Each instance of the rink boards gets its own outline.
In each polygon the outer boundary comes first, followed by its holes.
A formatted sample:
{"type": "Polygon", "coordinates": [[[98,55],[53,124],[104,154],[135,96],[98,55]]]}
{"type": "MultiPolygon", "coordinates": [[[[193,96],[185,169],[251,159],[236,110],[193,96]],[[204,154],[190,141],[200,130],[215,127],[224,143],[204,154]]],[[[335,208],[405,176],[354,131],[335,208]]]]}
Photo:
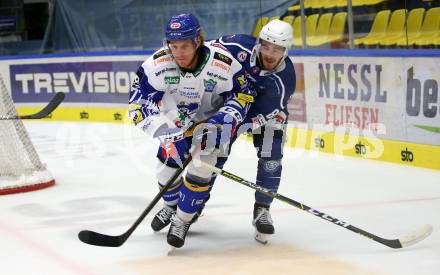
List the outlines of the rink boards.
{"type": "MultiPolygon", "coordinates": [[[[379,160],[440,170],[440,99],[439,90],[440,74],[440,53],[428,51],[408,51],[400,53],[396,51],[343,51],[307,51],[307,55],[299,51],[291,52],[290,56],[295,65],[297,80],[296,92],[289,102],[289,128],[288,146],[347,156],[379,160]]],[[[17,105],[19,112],[23,114],[35,112],[49,100],[54,93],[60,91],[66,93],[66,99],[62,106],[47,120],[68,121],[92,121],[128,123],[126,105],[130,85],[134,78],[136,69],[151,53],[96,53],[77,55],[32,56],[20,58],[4,58],[0,60],[0,72],[17,105]]]]}

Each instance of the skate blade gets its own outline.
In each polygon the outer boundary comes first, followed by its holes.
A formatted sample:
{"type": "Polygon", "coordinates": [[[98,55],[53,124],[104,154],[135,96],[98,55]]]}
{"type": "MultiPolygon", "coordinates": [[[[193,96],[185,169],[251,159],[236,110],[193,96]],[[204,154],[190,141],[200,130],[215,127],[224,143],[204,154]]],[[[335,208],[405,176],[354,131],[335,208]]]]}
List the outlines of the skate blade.
{"type": "Polygon", "coordinates": [[[269,235],[267,234],[261,233],[257,231],[256,231],[254,236],[256,241],[264,245],[266,245],[267,244],[269,239],[269,235]]]}
{"type": "Polygon", "coordinates": [[[177,248],[173,246],[170,245],[169,248],[167,255],[169,256],[173,256],[177,250],[177,248]]]}

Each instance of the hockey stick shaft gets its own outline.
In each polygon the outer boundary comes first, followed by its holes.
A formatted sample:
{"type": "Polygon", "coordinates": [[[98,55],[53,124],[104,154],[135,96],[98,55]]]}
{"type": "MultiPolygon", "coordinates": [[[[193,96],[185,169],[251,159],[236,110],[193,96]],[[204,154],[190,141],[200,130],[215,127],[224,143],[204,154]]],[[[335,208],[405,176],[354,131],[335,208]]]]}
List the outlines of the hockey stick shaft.
{"type": "Polygon", "coordinates": [[[65,94],[61,92],[58,92],[44,108],[35,114],[18,116],[0,116],[0,120],[16,120],[21,119],[19,120],[26,119],[40,119],[44,118],[48,116],[61,104],[65,97],[65,94]]]}
{"type": "Polygon", "coordinates": [[[346,222],[331,216],[325,213],[312,208],[304,204],[264,188],[252,182],[246,180],[238,176],[213,166],[205,163],[199,163],[215,173],[223,176],[231,180],[253,189],[261,193],[286,203],[320,218],[327,221],[361,235],[391,248],[396,248],[394,249],[405,247],[416,243],[422,240],[431,234],[433,228],[429,225],[426,225],[417,231],[409,235],[399,239],[385,239],[376,235],[354,226],[346,222]]]}
{"type": "Polygon", "coordinates": [[[92,231],[88,230],[84,230],[78,233],[78,237],[81,241],[90,245],[102,246],[111,247],[118,247],[125,243],[125,242],[144,219],[152,209],[158,202],[164,194],[178,178],[189,164],[193,157],[190,155],[184,162],[182,166],[177,169],[173,175],[168,181],[165,186],[163,186],[159,193],[152,200],[147,207],[126,232],[120,235],[115,236],[107,235],[92,231]]]}

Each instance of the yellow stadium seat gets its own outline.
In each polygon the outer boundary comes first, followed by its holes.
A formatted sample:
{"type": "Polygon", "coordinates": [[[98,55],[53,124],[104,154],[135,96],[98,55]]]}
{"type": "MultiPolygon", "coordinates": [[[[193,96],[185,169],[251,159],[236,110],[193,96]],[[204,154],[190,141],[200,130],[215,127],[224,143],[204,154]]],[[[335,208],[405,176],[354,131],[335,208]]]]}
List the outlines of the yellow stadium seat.
{"type": "Polygon", "coordinates": [[[334,3],[332,7],[346,7],[348,4],[347,0],[334,0],[331,2],[335,2],[334,3]]]}
{"type": "Polygon", "coordinates": [[[315,42],[318,46],[323,44],[342,40],[344,37],[347,14],[346,12],[341,12],[334,15],[333,18],[332,22],[330,27],[328,36],[321,39],[315,42]]]}
{"type": "Polygon", "coordinates": [[[406,29],[404,25],[404,27],[401,33],[393,38],[388,38],[389,42],[387,45],[391,45],[406,46],[408,41],[413,41],[416,36],[418,35],[423,19],[425,11],[423,8],[418,8],[410,11],[408,16],[407,18],[406,29]]]}
{"type": "Polygon", "coordinates": [[[377,40],[378,37],[382,37],[385,36],[388,23],[388,21],[390,14],[390,10],[384,10],[377,13],[373,22],[372,25],[371,29],[368,35],[364,37],[358,38],[354,40],[355,45],[360,45],[364,44],[369,45],[371,40],[377,40]]]}
{"type": "Polygon", "coordinates": [[[291,12],[296,11],[300,10],[300,5],[293,5],[289,7],[288,6],[288,11],[293,11],[291,12]]]}
{"type": "MultiPolygon", "coordinates": [[[[296,46],[302,46],[302,37],[301,20],[301,16],[296,16],[293,22],[293,45],[296,46]]],[[[307,21],[307,18],[306,19],[307,21]]]]}
{"type": "Polygon", "coordinates": [[[434,39],[433,40],[433,45],[438,46],[440,46],[440,34],[434,39]]]}
{"type": "MultiPolygon", "coordinates": [[[[294,36],[293,41],[293,45],[298,47],[302,46],[302,37],[301,20],[301,16],[299,16],[294,19],[293,28],[294,36]]],[[[316,30],[316,26],[318,21],[319,15],[320,14],[313,14],[305,18],[306,24],[305,28],[306,30],[306,37],[311,36],[313,36],[316,30]]]]}
{"type": "Polygon", "coordinates": [[[325,13],[320,16],[316,30],[315,34],[311,36],[308,35],[306,40],[308,46],[316,46],[320,45],[320,40],[326,39],[329,33],[330,25],[332,20],[333,14],[331,13],[325,13]]]}
{"type": "Polygon", "coordinates": [[[421,27],[418,35],[412,41],[408,44],[414,44],[420,46],[434,45],[434,40],[438,37],[440,30],[440,7],[432,8],[427,11],[425,18],[421,27]]]}
{"type": "Polygon", "coordinates": [[[321,2],[324,2],[321,0],[305,0],[304,4],[304,8],[313,8],[311,9],[321,8],[322,6],[321,2]]]}
{"type": "Polygon", "coordinates": [[[318,8],[325,8],[325,9],[333,7],[333,4],[331,4],[335,2],[335,0],[323,0],[321,1],[320,2],[320,7],[318,8]]]}
{"type": "Polygon", "coordinates": [[[283,17],[282,21],[283,21],[291,25],[293,25],[294,16],[290,15],[288,16],[283,17]]]}
{"type": "Polygon", "coordinates": [[[385,0],[366,0],[366,4],[369,5],[373,5],[381,3],[387,1],[385,0]]]}
{"type": "Polygon", "coordinates": [[[380,45],[385,46],[395,45],[396,44],[395,40],[399,38],[403,33],[405,29],[406,13],[406,9],[398,9],[400,10],[396,10],[391,14],[391,18],[390,21],[386,30],[386,35],[378,41],[380,45]]]}
{"type": "Polygon", "coordinates": [[[363,42],[363,44],[368,46],[373,45],[377,45],[382,41],[386,41],[388,36],[389,35],[393,34],[395,29],[396,30],[400,28],[400,26],[404,26],[405,20],[404,21],[406,10],[402,9],[394,11],[391,15],[390,20],[390,21],[383,32],[376,36],[374,36],[367,40],[363,42]]]}
{"type": "Polygon", "coordinates": [[[306,22],[306,34],[308,37],[313,36],[314,36],[316,31],[318,20],[320,15],[318,14],[313,14],[309,16],[308,15],[306,22]]]}
{"type": "Polygon", "coordinates": [[[375,5],[387,1],[385,0],[352,0],[352,5],[355,6],[364,6],[375,5]]]}
{"type": "Polygon", "coordinates": [[[261,30],[263,26],[267,24],[269,19],[268,17],[259,17],[256,22],[254,29],[251,36],[258,37],[261,30]]]}
{"type": "Polygon", "coordinates": [[[344,6],[344,3],[346,6],[346,0],[326,0],[328,1],[322,1],[324,2],[323,4],[323,8],[329,9],[328,8],[340,7],[344,6]],[[343,2],[345,1],[345,3],[343,2]]]}

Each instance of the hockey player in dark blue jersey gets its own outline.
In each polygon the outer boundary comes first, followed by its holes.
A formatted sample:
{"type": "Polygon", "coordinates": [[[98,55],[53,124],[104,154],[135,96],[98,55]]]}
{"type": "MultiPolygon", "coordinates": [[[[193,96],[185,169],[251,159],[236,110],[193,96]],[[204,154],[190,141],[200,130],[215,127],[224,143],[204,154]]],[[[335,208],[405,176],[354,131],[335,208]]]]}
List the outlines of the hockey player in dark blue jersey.
{"type": "MultiPolygon", "coordinates": [[[[294,66],[288,55],[288,50],[292,44],[292,28],[288,23],[278,20],[273,20],[263,27],[257,39],[248,35],[239,35],[223,36],[214,42],[222,45],[242,64],[252,85],[257,92],[257,96],[244,121],[238,128],[237,135],[244,132],[251,132],[253,136],[253,143],[257,151],[258,161],[258,167],[256,179],[257,184],[274,192],[278,191],[282,169],[283,147],[286,136],[286,128],[288,115],[287,102],[294,92],[296,81],[294,66]]],[[[274,228],[269,209],[273,199],[256,191],[253,215],[253,224],[256,228],[255,239],[263,244],[267,243],[267,235],[274,234],[274,228]]],[[[223,167],[226,157],[217,163],[217,167],[223,167]]]]}

